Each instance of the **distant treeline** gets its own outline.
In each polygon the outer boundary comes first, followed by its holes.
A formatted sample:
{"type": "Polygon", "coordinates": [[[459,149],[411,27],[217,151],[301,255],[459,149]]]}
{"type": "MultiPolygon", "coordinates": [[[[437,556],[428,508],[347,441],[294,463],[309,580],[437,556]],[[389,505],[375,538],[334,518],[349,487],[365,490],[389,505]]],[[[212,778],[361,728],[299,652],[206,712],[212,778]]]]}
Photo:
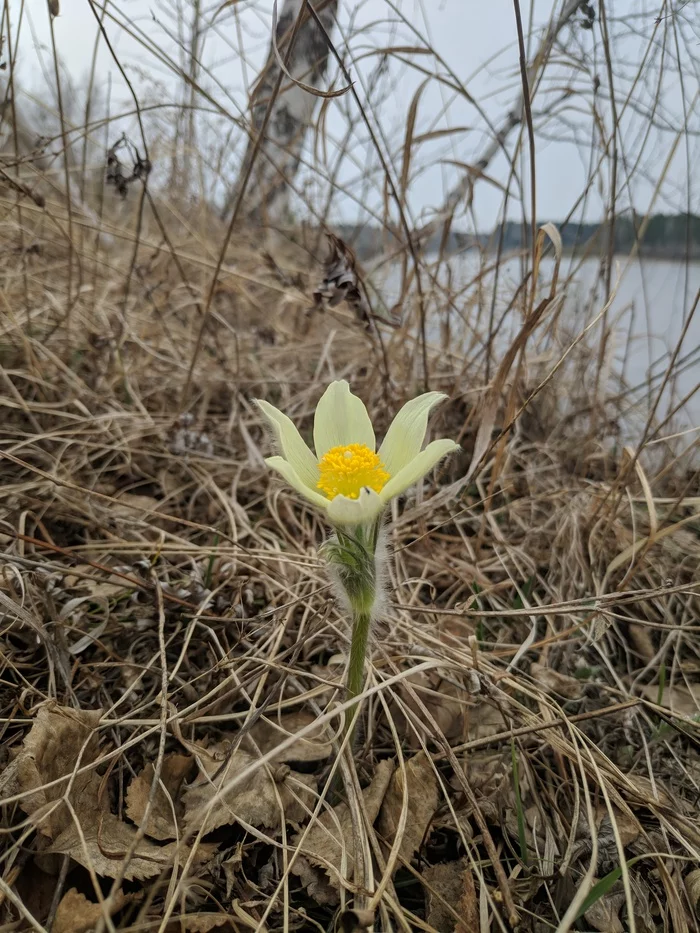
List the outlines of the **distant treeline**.
{"type": "MultiPolygon", "coordinates": [[[[683,259],[687,258],[700,259],[700,216],[692,214],[656,214],[650,217],[645,227],[644,215],[625,213],[615,218],[613,230],[614,252],[627,255],[639,239],[640,255],[655,258],[683,259]]],[[[502,241],[502,250],[511,251],[529,243],[530,229],[519,222],[508,221],[490,233],[469,234],[456,231],[449,232],[445,248],[449,254],[476,248],[494,252],[502,241]]],[[[586,252],[595,255],[609,248],[609,225],[605,223],[582,223],[572,222],[564,224],[554,222],[560,232],[564,248],[568,252],[586,252]]],[[[342,224],[334,228],[340,237],[354,248],[360,258],[370,258],[391,249],[392,240],[398,249],[399,244],[391,234],[377,226],[357,226],[342,224]]],[[[441,236],[436,235],[424,246],[429,251],[437,251],[441,245],[441,236]]]]}

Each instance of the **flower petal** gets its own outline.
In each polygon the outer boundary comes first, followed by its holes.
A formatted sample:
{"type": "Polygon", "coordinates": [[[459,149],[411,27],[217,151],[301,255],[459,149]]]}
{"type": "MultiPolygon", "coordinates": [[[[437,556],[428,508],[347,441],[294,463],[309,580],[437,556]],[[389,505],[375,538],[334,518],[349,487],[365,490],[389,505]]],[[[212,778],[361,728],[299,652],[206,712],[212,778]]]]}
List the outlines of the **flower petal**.
{"type": "Polygon", "coordinates": [[[351,393],[349,385],[346,380],[332,382],[319,401],[316,410],[314,425],[314,441],[316,453],[319,460],[333,447],[355,443],[363,444],[375,452],[375,437],[373,427],[364,403],[351,393]]]}
{"type": "Polygon", "coordinates": [[[459,445],[448,439],[440,439],[432,442],[411,461],[407,464],[394,476],[388,482],[381,491],[380,498],[385,504],[390,499],[399,495],[422,478],[446,455],[458,449],[459,445]]]}
{"type": "Polygon", "coordinates": [[[406,403],[394,418],[378,452],[380,459],[391,476],[395,476],[405,466],[418,455],[422,446],[427,428],[428,417],[432,409],[448,396],[438,392],[428,392],[406,403]]]}
{"type": "Polygon", "coordinates": [[[291,464],[281,457],[277,456],[265,459],[265,462],[269,467],[279,473],[287,482],[291,486],[304,497],[316,506],[325,509],[330,505],[330,501],[319,493],[315,491],[303,482],[291,464]]]}
{"type": "Polygon", "coordinates": [[[341,495],[336,496],[328,505],[328,516],[331,522],[338,525],[356,525],[365,524],[372,521],[380,514],[384,507],[383,501],[374,490],[364,487],[360,492],[359,499],[354,499],[341,495]]]}
{"type": "Polygon", "coordinates": [[[290,418],[266,401],[262,400],[256,400],[258,406],[274,429],[277,442],[285,458],[292,467],[301,481],[315,491],[320,476],[317,461],[313,454],[304,441],[290,418]]]}

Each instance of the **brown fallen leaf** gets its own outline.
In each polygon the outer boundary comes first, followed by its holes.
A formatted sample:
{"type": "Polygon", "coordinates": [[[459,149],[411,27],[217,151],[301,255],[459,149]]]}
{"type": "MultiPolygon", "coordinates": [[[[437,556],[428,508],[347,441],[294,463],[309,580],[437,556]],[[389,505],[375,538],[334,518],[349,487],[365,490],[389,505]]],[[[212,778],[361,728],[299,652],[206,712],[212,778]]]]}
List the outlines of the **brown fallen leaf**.
{"type": "Polygon", "coordinates": [[[39,831],[50,838],[55,838],[73,823],[72,816],[63,799],[66,794],[72,807],[84,806],[85,801],[96,799],[96,783],[99,787],[99,777],[93,770],[74,775],[79,767],[93,762],[97,755],[99,743],[96,729],[101,717],[101,710],[85,711],[62,707],[51,700],[39,707],[33,725],[16,756],[0,776],[0,797],[9,797],[21,793],[26,795],[20,801],[19,806],[33,821],[39,831]],[[68,792],[68,779],[73,775],[71,786],[68,792]],[[54,780],[59,782],[49,787],[54,780]]]}
{"type": "MultiPolygon", "coordinates": [[[[700,718],[700,684],[693,684],[689,687],[684,685],[668,686],[664,689],[660,705],[666,707],[676,714],[690,718],[700,718]]],[[[660,689],[655,685],[647,685],[640,691],[647,700],[658,704],[659,699],[658,694],[660,689]]]]}
{"type": "MultiPolygon", "coordinates": [[[[512,780],[512,763],[510,750],[506,748],[499,753],[484,752],[468,755],[465,762],[470,785],[478,802],[481,813],[488,823],[500,826],[508,817],[508,813],[516,808],[512,780]]],[[[466,804],[455,812],[460,826],[468,828],[474,813],[473,808],[466,804]]],[[[456,790],[461,786],[458,779],[455,775],[450,782],[456,790]]],[[[525,775],[522,775],[523,787],[525,786],[525,775]]]]}
{"type": "MultiPolygon", "coordinates": [[[[75,888],[71,888],[63,896],[58,906],[51,929],[53,933],[87,933],[92,930],[105,915],[105,906],[89,900],[75,888]]],[[[109,915],[113,915],[121,909],[130,898],[119,890],[110,905],[109,915]]]]}
{"type": "MultiPolygon", "coordinates": [[[[141,880],[152,877],[171,867],[176,861],[181,865],[187,860],[190,851],[188,847],[176,843],[160,846],[147,839],[140,839],[128,864],[124,867],[124,860],[136,837],[137,831],[110,812],[90,813],[90,819],[82,819],[79,814],[80,827],[72,823],[45,852],[68,855],[84,867],[93,869],[98,875],[114,878],[123,871],[123,877],[127,880],[141,880]]],[[[211,858],[216,850],[216,846],[199,843],[195,855],[195,861],[201,863],[211,858]]]]}
{"type": "Polygon", "coordinates": [[[472,871],[467,857],[456,861],[443,863],[426,868],[422,874],[426,882],[427,922],[432,928],[443,933],[471,933],[479,929],[479,917],[477,896],[472,871]]]}
{"type": "Polygon", "coordinates": [[[151,512],[160,510],[160,503],[152,496],[122,492],[109,507],[110,518],[134,522],[148,519],[151,512]]]}
{"type": "Polygon", "coordinates": [[[652,661],[656,651],[649,629],[645,626],[634,623],[628,623],[628,633],[633,646],[636,651],[643,660],[647,662],[652,661]]]}
{"type": "Polygon", "coordinates": [[[697,917],[700,916],[700,869],[695,869],[688,874],[684,879],[684,883],[690,904],[697,917]]]}
{"type": "MultiPolygon", "coordinates": [[[[19,805],[32,819],[39,830],[53,842],[42,850],[42,856],[54,854],[68,855],[83,866],[91,868],[99,875],[115,878],[121,871],[124,860],[137,838],[137,830],[109,811],[109,795],[102,786],[103,780],[95,768],[78,774],[78,769],[96,762],[99,754],[98,726],[101,711],[78,711],[49,702],[39,708],[34,722],[17,755],[0,777],[0,791],[7,796],[24,793],[19,805]]],[[[176,859],[183,864],[190,851],[173,843],[163,847],[142,838],[136,846],[134,854],[125,868],[124,877],[129,880],[151,877],[170,867],[176,859]]],[[[211,857],[215,848],[201,845],[195,855],[200,861],[211,857]]]]}
{"type": "MultiPolygon", "coordinates": [[[[312,712],[301,710],[276,718],[258,720],[246,735],[241,746],[256,756],[255,745],[263,755],[274,750],[282,741],[295,734],[315,721],[316,717],[312,712]]],[[[327,740],[323,726],[302,738],[297,738],[294,743],[274,756],[273,761],[290,762],[309,762],[326,760],[332,752],[332,744],[327,740]]]]}
{"type": "MultiPolygon", "coordinates": [[[[619,917],[619,912],[625,902],[624,892],[605,894],[600,898],[585,912],[584,917],[588,924],[601,933],[624,933],[624,927],[619,917]]],[[[595,884],[598,879],[594,879],[595,884]]]]}
{"type": "Polygon", "coordinates": [[[182,797],[185,808],[185,828],[187,832],[200,830],[207,834],[220,826],[234,823],[239,819],[256,827],[261,826],[271,829],[279,828],[283,818],[287,821],[300,821],[313,805],[314,796],[310,789],[316,789],[316,777],[295,772],[284,764],[274,764],[270,767],[261,766],[252,774],[226,791],[226,787],[259,759],[240,748],[230,754],[231,742],[223,741],[201,751],[199,776],[183,791],[182,797]]]}
{"type": "Polygon", "coordinates": [[[440,732],[449,740],[460,742],[464,739],[465,715],[471,712],[465,700],[467,695],[451,682],[440,676],[438,671],[420,671],[405,678],[397,687],[398,694],[402,702],[391,701],[391,712],[398,729],[404,734],[410,747],[417,751],[421,748],[420,741],[402,708],[407,707],[418,721],[425,722],[426,718],[424,707],[437,725],[440,732]]]}
{"type": "Polygon", "coordinates": [[[508,730],[508,724],[498,707],[491,702],[483,701],[467,709],[467,741],[486,738],[508,730]]]}
{"type": "MultiPolygon", "coordinates": [[[[170,840],[179,838],[181,834],[178,825],[184,813],[184,807],[180,799],[181,786],[194,764],[192,756],[174,754],[164,757],[159,786],[154,799],[145,831],[147,835],[158,840],[170,840]]],[[[132,781],[127,791],[126,802],[126,814],[133,822],[141,826],[148,802],[154,775],[154,765],[150,762],[132,781]]]]}
{"type": "Polygon", "coordinates": [[[209,913],[198,911],[200,912],[175,917],[167,929],[173,933],[207,933],[215,929],[221,929],[226,926],[237,930],[241,928],[233,925],[234,917],[221,913],[209,913]]]}
{"type": "Polygon", "coordinates": [[[651,779],[641,774],[625,773],[625,782],[634,788],[627,798],[630,805],[640,803],[644,806],[655,805],[675,810],[678,814],[689,811],[683,798],[678,796],[674,799],[666,789],[661,781],[657,779],[652,783],[651,779]]]}
{"type": "MultiPolygon", "coordinates": [[[[613,806],[612,811],[614,822],[624,848],[636,840],[641,832],[641,827],[638,821],[632,816],[613,806]]],[[[607,806],[602,801],[595,805],[596,829],[600,836],[614,837],[612,821],[607,806]]]]}
{"type": "MultiPolygon", "coordinates": [[[[333,811],[324,812],[302,841],[302,832],[292,838],[292,846],[298,847],[300,852],[292,866],[292,871],[299,876],[309,895],[320,904],[336,905],[339,900],[339,889],[343,879],[342,871],[343,855],[345,859],[347,881],[352,879],[354,868],[354,837],[351,813],[347,804],[343,802],[336,806],[333,811]]],[[[363,791],[364,808],[371,825],[376,821],[394,769],[393,761],[386,759],[378,763],[372,782],[363,791]]]]}
{"type": "Polygon", "coordinates": [[[545,691],[567,699],[579,699],[582,694],[583,685],[580,680],[560,673],[544,665],[533,663],[530,669],[531,675],[545,691]]]}
{"type": "Polygon", "coordinates": [[[434,766],[423,751],[405,763],[405,781],[401,769],[397,767],[392,777],[383,800],[377,823],[377,829],[391,847],[394,843],[399,826],[404,805],[403,794],[405,785],[407,793],[406,805],[408,812],[398,855],[408,863],[421,845],[427,830],[438,807],[439,797],[438,783],[434,766]]]}

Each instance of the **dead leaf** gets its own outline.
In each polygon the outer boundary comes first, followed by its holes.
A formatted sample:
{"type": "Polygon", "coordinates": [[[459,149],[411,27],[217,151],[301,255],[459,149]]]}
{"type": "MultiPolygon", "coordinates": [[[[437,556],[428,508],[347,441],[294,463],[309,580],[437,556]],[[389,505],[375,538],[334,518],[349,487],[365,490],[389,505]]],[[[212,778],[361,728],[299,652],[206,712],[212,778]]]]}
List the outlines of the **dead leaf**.
{"type": "MultiPolygon", "coordinates": [[[[59,706],[50,700],[38,709],[34,722],[17,755],[0,776],[0,796],[9,797],[20,793],[27,794],[20,801],[20,807],[32,820],[39,831],[50,838],[55,838],[73,823],[70,811],[62,799],[67,791],[69,777],[82,765],[90,764],[96,758],[99,744],[96,729],[102,715],[101,711],[83,711],[59,706]],[[67,779],[46,787],[61,778],[67,779]]],[[[93,770],[74,775],[67,798],[74,807],[83,807],[86,800],[96,799],[95,782],[99,785],[99,777],[93,770]]]]}
{"type": "MultiPolygon", "coordinates": [[[[260,754],[266,754],[274,750],[282,741],[315,721],[316,717],[312,712],[302,710],[269,720],[259,719],[246,734],[242,747],[258,757],[253,744],[258,746],[260,754]]],[[[273,761],[288,762],[309,762],[326,760],[332,752],[332,744],[327,740],[324,727],[319,727],[316,731],[297,739],[293,744],[274,756],[273,761]]]]}
{"type": "Polygon", "coordinates": [[[387,841],[389,845],[393,845],[400,822],[404,804],[403,795],[405,785],[407,793],[406,805],[408,813],[398,855],[408,863],[420,846],[438,806],[439,799],[438,784],[434,766],[425,753],[421,752],[405,763],[405,782],[401,769],[397,767],[392,777],[382,803],[377,825],[378,831],[387,841]]]}
{"type": "Polygon", "coordinates": [[[68,589],[87,592],[89,596],[95,599],[106,598],[113,598],[125,590],[134,588],[134,584],[113,573],[106,576],[96,576],[94,566],[87,564],[77,564],[62,577],[62,586],[68,589]]]}
{"type": "Polygon", "coordinates": [[[491,702],[485,701],[467,708],[467,736],[469,741],[487,738],[507,730],[508,726],[499,708],[491,702]]]}
{"type": "Polygon", "coordinates": [[[426,868],[422,874],[426,882],[427,922],[430,926],[441,933],[472,933],[479,928],[479,913],[475,886],[469,860],[465,857],[457,861],[442,863],[426,868]]]}
{"type": "MultiPolygon", "coordinates": [[[[184,809],[179,798],[181,786],[193,766],[192,756],[173,754],[165,757],[163,761],[159,785],[150,811],[148,823],[145,829],[146,834],[157,840],[168,840],[177,839],[181,834],[178,828],[179,819],[184,815],[184,809]]],[[[150,762],[132,781],[127,791],[126,802],[126,814],[136,825],[141,826],[148,802],[154,775],[154,765],[150,762]]]]}
{"type": "MultiPolygon", "coordinates": [[[[496,825],[501,825],[506,818],[507,812],[515,809],[515,800],[512,781],[512,763],[510,749],[495,754],[491,752],[477,753],[468,756],[466,765],[470,785],[478,802],[480,811],[487,822],[496,825]]],[[[466,805],[455,812],[460,825],[470,829],[470,821],[473,816],[472,806],[466,805]]],[[[451,781],[453,788],[458,789],[461,785],[456,775],[451,781]]],[[[522,773],[522,790],[524,796],[526,784],[526,776],[522,773]]]]}
{"type": "Polygon", "coordinates": [[[475,883],[471,866],[467,865],[462,874],[463,883],[464,881],[462,892],[457,905],[457,911],[463,919],[455,927],[455,933],[472,933],[479,928],[479,911],[475,883]]]}
{"type": "MultiPolygon", "coordinates": [[[[120,873],[124,859],[137,837],[137,830],[109,811],[109,794],[104,791],[102,779],[95,769],[76,774],[79,769],[96,761],[99,753],[98,726],[102,711],[79,711],[49,702],[39,707],[32,727],[16,757],[0,777],[0,791],[7,796],[25,792],[19,806],[32,818],[39,830],[54,841],[41,854],[67,854],[83,866],[91,868],[99,875],[115,877],[120,873]]],[[[138,843],[124,873],[126,880],[142,879],[156,875],[178,860],[183,863],[190,851],[173,843],[163,848],[143,838],[138,843]]],[[[196,855],[201,861],[212,856],[214,847],[200,846],[196,855]]]]}
{"type": "MultiPolygon", "coordinates": [[[[625,901],[624,892],[603,895],[584,914],[585,919],[593,928],[601,933],[624,933],[624,927],[619,917],[619,912],[625,901]]],[[[598,879],[594,879],[595,884],[598,879]]]]}
{"type": "Polygon", "coordinates": [[[569,699],[577,699],[581,697],[583,685],[580,680],[563,674],[538,663],[532,663],[530,671],[532,676],[545,691],[569,699]]]}
{"type": "MultiPolygon", "coordinates": [[[[125,857],[136,837],[137,831],[109,811],[100,814],[92,813],[90,819],[80,819],[80,827],[73,823],[55,840],[46,852],[68,855],[86,868],[91,868],[99,875],[114,878],[122,872],[125,857]]],[[[132,857],[124,869],[123,877],[127,880],[142,880],[159,874],[173,865],[176,860],[181,866],[189,856],[189,848],[173,842],[165,846],[159,846],[147,839],[141,839],[138,844],[132,857]]],[[[196,852],[196,861],[203,862],[211,858],[216,850],[216,846],[200,844],[196,852]]]]}
{"type": "MultiPolygon", "coordinates": [[[[90,901],[75,888],[71,888],[64,895],[59,903],[51,929],[53,933],[89,933],[106,914],[104,905],[90,901]]],[[[119,890],[110,905],[109,915],[113,915],[121,909],[130,898],[119,890]]]]}
{"type": "Polygon", "coordinates": [[[413,713],[417,720],[422,722],[426,720],[424,707],[436,723],[439,730],[448,740],[461,741],[464,737],[465,717],[470,711],[465,701],[465,693],[440,675],[439,671],[421,671],[410,675],[398,684],[398,692],[402,702],[391,701],[391,711],[397,726],[405,735],[411,749],[419,750],[421,746],[414,728],[408,720],[401,706],[407,707],[413,713]]]}
{"type": "MultiPolygon", "coordinates": [[[[700,684],[693,684],[689,686],[682,685],[666,686],[661,697],[661,705],[666,707],[676,714],[690,718],[700,718],[700,684]]],[[[655,704],[659,704],[659,688],[655,685],[646,685],[641,692],[646,699],[655,704]]]]}
{"type": "MultiPolygon", "coordinates": [[[[292,840],[292,846],[299,847],[300,854],[292,865],[292,871],[299,876],[309,895],[320,904],[338,904],[338,893],[342,880],[341,867],[344,854],[348,880],[352,879],[354,868],[354,835],[350,810],[347,804],[343,802],[336,806],[333,811],[326,811],[312,827],[302,842],[302,833],[297,834],[292,840]]],[[[363,801],[368,820],[373,824],[379,812],[394,769],[394,762],[386,758],[378,764],[371,784],[363,790],[363,801]]]]}
{"type": "MultiPolygon", "coordinates": [[[[612,811],[614,822],[624,848],[636,840],[640,834],[641,828],[636,819],[613,806],[612,811]]],[[[613,826],[608,807],[601,802],[596,805],[596,828],[600,837],[614,837],[613,826]]]]}
{"type": "Polygon", "coordinates": [[[700,869],[695,869],[684,878],[684,883],[690,904],[697,917],[700,916],[700,886],[700,869]]]}
{"type": "MultiPolygon", "coordinates": [[[[205,933],[209,933],[210,930],[219,929],[225,926],[233,927],[233,918],[227,914],[219,913],[212,913],[199,912],[180,916],[173,919],[172,933],[205,933]]],[[[171,929],[170,925],[167,930],[171,929]]]]}
{"type": "Polygon", "coordinates": [[[110,503],[109,512],[111,518],[129,521],[139,521],[148,520],[151,513],[159,511],[160,505],[157,499],[151,496],[124,492],[120,494],[114,502],[110,503]]]}
{"type": "Polygon", "coordinates": [[[279,828],[283,818],[287,821],[298,821],[304,818],[308,808],[313,807],[313,796],[308,789],[316,787],[316,777],[295,772],[284,764],[274,764],[270,767],[261,766],[251,775],[227,790],[220,791],[260,759],[239,748],[230,754],[231,741],[222,741],[202,751],[199,759],[201,766],[199,775],[184,791],[182,797],[185,807],[185,827],[188,832],[200,829],[206,834],[221,826],[233,823],[240,819],[249,824],[274,829],[279,828]]]}
{"type": "Polygon", "coordinates": [[[345,301],[358,320],[368,327],[372,313],[367,298],[367,292],[362,277],[358,272],[357,261],[353,251],[338,237],[328,231],[326,234],[329,245],[329,255],[325,263],[323,279],[314,290],[314,301],[317,308],[335,307],[345,301]]]}
{"type": "Polygon", "coordinates": [[[655,654],[654,644],[649,629],[645,626],[635,623],[628,624],[628,632],[634,648],[642,659],[647,662],[652,661],[655,654]]]}
{"type": "Polygon", "coordinates": [[[674,800],[665,788],[660,780],[656,779],[653,784],[649,777],[639,774],[625,773],[625,781],[632,786],[632,794],[638,798],[627,801],[631,803],[640,803],[644,806],[662,806],[674,810],[680,814],[685,810],[683,798],[678,797],[674,800]]]}

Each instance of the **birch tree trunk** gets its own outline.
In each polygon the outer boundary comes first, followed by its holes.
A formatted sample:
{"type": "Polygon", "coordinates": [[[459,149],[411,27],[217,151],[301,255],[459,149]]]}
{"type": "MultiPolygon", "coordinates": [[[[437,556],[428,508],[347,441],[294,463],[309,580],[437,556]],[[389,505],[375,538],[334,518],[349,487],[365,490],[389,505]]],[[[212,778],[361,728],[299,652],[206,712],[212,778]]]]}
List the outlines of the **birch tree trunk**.
{"type": "MultiPolygon", "coordinates": [[[[230,216],[245,184],[242,207],[244,217],[258,221],[277,221],[284,217],[288,207],[290,190],[298,170],[307,131],[311,125],[317,98],[293,82],[282,72],[272,44],[266,64],[251,94],[251,132],[237,183],[229,193],[222,214],[224,218],[230,216]]],[[[327,68],[329,49],[326,38],[306,7],[306,0],[285,0],[278,21],[274,42],[287,71],[293,78],[319,90],[327,68]]],[[[339,0],[312,0],[312,4],[326,32],[331,34],[339,0]]]]}

